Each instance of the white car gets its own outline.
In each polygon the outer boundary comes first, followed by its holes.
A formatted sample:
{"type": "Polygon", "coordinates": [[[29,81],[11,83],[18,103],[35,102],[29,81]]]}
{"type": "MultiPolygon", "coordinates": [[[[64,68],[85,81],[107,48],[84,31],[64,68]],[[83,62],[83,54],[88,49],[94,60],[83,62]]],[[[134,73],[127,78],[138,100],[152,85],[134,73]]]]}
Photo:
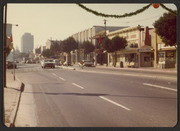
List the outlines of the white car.
{"type": "Polygon", "coordinates": [[[53,68],[55,68],[55,64],[53,60],[51,59],[44,59],[46,60],[42,60],[41,63],[41,67],[44,68],[48,67],[53,68]]]}

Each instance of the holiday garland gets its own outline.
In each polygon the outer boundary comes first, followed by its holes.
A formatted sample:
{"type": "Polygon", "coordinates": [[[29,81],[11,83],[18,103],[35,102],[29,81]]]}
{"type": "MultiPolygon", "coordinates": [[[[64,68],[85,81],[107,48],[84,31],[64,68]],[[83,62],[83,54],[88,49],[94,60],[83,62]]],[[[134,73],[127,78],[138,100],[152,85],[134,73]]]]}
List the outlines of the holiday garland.
{"type": "Polygon", "coordinates": [[[90,9],[85,6],[81,4],[78,4],[79,6],[87,11],[92,13],[98,16],[107,17],[118,18],[129,17],[140,13],[144,11],[150,7],[152,5],[150,4],[134,12],[130,13],[126,13],[122,15],[112,15],[100,13],[91,9],[90,9]]]}
{"type": "Polygon", "coordinates": [[[163,8],[175,15],[177,15],[177,13],[170,9],[165,6],[166,5],[160,4],[162,8],[163,8]]]}
{"type": "MultiPolygon", "coordinates": [[[[78,5],[82,8],[89,12],[94,14],[98,16],[106,17],[119,18],[129,17],[135,15],[136,15],[143,12],[144,11],[149,8],[152,4],[150,4],[146,6],[145,6],[142,8],[137,10],[137,11],[129,13],[126,13],[122,15],[114,15],[106,14],[99,12],[96,11],[88,8],[85,6],[81,4],[76,4],[78,5]]],[[[176,13],[172,10],[168,8],[162,4],[160,4],[162,7],[163,8],[176,15],[176,13]]]]}

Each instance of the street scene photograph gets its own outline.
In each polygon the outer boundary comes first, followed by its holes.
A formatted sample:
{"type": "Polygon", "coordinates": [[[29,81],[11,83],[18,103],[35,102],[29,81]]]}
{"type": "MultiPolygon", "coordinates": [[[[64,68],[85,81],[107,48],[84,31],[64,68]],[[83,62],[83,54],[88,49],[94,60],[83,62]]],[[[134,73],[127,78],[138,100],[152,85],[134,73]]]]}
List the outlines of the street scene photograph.
{"type": "Polygon", "coordinates": [[[176,127],[178,120],[178,98],[177,71],[178,67],[177,36],[177,9],[176,4],[172,3],[53,3],[8,3],[3,6],[3,57],[2,61],[3,69],[2,81],[3,89],[3,123],[5,127],[172,127],[176,127]]]}

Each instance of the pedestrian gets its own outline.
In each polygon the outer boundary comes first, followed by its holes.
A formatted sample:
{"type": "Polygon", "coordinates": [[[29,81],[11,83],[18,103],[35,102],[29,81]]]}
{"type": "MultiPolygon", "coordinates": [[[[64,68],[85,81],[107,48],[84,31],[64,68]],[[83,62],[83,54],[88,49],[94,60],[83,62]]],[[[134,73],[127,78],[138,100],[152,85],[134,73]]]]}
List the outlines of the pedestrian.
{"type": "Polygon", "coordinates": [[[95,58],[93,58],[93,63],[95,67],[95,58]]]}
{"type": "Polygon", "coordinates": [[[82,70],[84,66],[84,62],[82,62],[81,67],[82,70]]]}

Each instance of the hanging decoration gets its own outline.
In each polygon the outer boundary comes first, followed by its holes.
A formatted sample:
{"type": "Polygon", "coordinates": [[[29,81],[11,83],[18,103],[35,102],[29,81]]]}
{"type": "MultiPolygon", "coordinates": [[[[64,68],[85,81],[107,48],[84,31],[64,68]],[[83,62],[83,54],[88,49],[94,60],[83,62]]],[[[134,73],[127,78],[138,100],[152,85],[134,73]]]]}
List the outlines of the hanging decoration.
{"type": "Polygon", "coordinates": [[[154,8],[158,8],[160,5],[161,4],[155,3],[153,5],[154,8]]]}
{"type": "Polygon", "coordinates": [[[99,12],[96,11],[88,8],[85,6],[79,3],[80,4],[76,4],[78,5],[85,10],[91,13],[92,13],[97,16],[105,17],[118,18],[122,18],[129,17],[135,15],[136,15],[143,12],[148,9],[152,4],[154,8],[158,8],[160,6],[165,9],[174,14],[175,15],[177,15],[177,13],[163,5],[164,4],[160,4],[156,3],[147,5],[142,8],[135,11],[136,12],[126,13],[122,15],[114,15],[106,14],[99,12]]]}
{"type": "Polygon", "coordinates": [[[81,4],[76,4],[78,5],[82,8],[89,12],[90,12],[98,16],[106,17],[119,18],[129,17],[135,15],[136,15],[143,12],[144,11],[149,8],[152,4],[150,4],[146,6],[145,6],[142,8],[134,12],[128,13],[126,13],[122,15],[113,15],[101,13],[88,8],[85,6],[81,4]]]}
{"type": "Polygon", "coordinates": [[[161,4],[160,3],[161,7],[170,12],[176,16],[178,14],[176,12],[171,9],[167,8],[165,5],[161,4]]]}

